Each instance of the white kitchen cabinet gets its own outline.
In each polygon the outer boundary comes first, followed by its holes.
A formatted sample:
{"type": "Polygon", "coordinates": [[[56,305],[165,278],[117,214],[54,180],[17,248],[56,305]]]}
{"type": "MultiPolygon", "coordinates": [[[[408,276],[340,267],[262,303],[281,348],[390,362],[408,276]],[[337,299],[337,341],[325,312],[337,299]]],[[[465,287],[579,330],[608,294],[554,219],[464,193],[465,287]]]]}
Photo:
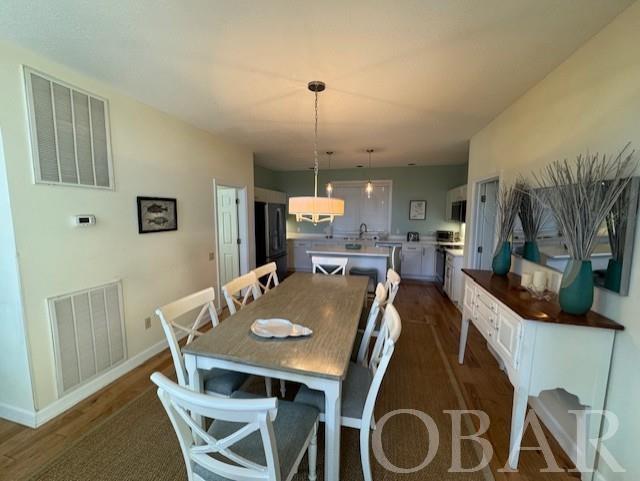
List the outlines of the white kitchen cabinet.
{"type": "Polygon", "coordinates": [[[436,245],[422,245],[421,271],[422,276],[430,279],[435,278],[436,272],[435,265],[436,249],[436,245]]]}
{"type": "Polygon", "coordinates": [[[402,258],[401,264],[402,276],[412,278],[421,277],[422,273],[422,246],[418,244],[419,245],[404,245],[401,252],[402,258]]]}
{"type": "Polygon", "coordinates": [[[298,271],[311,271],[312,265],[310,257],[306,251],[312,248],[312,241],[308,240],[301,240],[297,239],[292,241],[291,241],[289,253],[289,266],[298,271]]]}
{"type": "Polygon", "coordinates": [[[460,309],[462,309],[463,293],[462,261],[464,257],[447,253],[445,260],[445,273],[443,289],[452,302],[460,309]]]}

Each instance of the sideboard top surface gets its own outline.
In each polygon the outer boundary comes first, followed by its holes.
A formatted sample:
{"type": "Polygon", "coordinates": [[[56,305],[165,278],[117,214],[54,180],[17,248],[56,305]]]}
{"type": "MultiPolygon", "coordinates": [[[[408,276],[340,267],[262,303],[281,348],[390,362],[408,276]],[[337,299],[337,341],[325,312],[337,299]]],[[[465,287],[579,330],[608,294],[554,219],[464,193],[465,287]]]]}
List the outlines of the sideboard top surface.
{"type": "Polygon", "coordinates": [[[581,316],[572,315],[562,311],[556,299],[548,301],[536,299],[527,291],[521,287],[521,276],[510,272],[505,276],[494,275],[492,271],[467,269],[463,269],[464,273],[493,296],[508,307],[522,318],[535,321],[559,324],[618,330],[624,330],[624,326],[612,320],[593,311],[581,316]]]}

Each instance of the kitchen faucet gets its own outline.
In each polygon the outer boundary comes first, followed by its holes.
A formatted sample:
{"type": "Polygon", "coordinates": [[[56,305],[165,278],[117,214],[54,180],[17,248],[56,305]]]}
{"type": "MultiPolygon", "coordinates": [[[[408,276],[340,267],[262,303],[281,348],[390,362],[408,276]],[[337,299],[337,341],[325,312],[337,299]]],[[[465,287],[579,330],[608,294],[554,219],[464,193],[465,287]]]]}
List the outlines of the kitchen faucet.
{"type": "Polygon", "coordinates": [[[363,234],[368,232],[366,223],[361,223],[359,229],[359,239],[362,239],[363,235],[363,234]],[[363,227],[364,225],[364,229],[363,231],[363,227]]]}

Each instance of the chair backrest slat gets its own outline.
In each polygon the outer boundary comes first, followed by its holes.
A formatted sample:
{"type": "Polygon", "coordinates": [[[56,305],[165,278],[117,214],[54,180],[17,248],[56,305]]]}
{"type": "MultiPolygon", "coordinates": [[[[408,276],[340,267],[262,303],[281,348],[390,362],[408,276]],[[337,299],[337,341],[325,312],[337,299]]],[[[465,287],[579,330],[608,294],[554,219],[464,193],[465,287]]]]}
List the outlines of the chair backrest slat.
{"type": "Polygon", "coordinates": [[[158,395],[169,417],[177,435],[187,470],[188,480],[196,479],[193,474],[193,464],[197,465],[220,477],[244,481],[280,481],[279,463],[272,423],[277,413],[277,398],[244,399],[220,398],[201,394],[179,386],[160,373],[152,373],[151,379],[158,387],[158,395]],[[256,432],[260,434],[266,464],[262,465],[247,459],[233,451],[233,445],[256,432]],[[238,428],[223,438],[217,439],[204,430],[193,420],[193,416],[200,416],[217,421],[225,421],[239,424],[238,428]]]}
{"type": "Polygon", "coordinates": [[[257,278],[255,272],[252,271],[244,275],[234,279],[223,286],[223,292],[230,314],[235,314],[238,310],[243,308],[251,297],[255,300],[261,296],[260,288],[258,285],[257,278]],[[243,296],[242,294],[242,290],[246,290],[243,296]]]}
{"type": "Polygon", "coordinates": [[[204,323],[210,320],[214,328],[218,325],[219,321],[214,303],[215,299],[215,290],[211,287],[184,297],[171,303],[156,309],[155,313],[160,319],[172,356],[179,384],[187,387],[188,379],[183,357],[179,343],[178,331],[187,335],[186,345],[204,333],[199,330],[204,323]],[[191,327],[178,323],[178,319],[188,313],[194,311],[199,308],[199,312],[191,327]]]}
{"type": "Polygon", "coordinates": [[[346,275],[346,267],[348,263],[348,257],[330,257],[312,256],[313,273],[322,273],[326,275],[346,275]],[[326,270],[327,267],[333,267],[333,270],[326,270]]]}
{"type": "Polygon", "coordinates": [[[252,271],[255,273],[259,287],[261,288],[263,293],[269,291],[270,289],[279,285],[279,281],[277,273],[277,266],[275,262],[271,262],[255,269],[252,271]],[[264,284],[260,280],[261,278],[267,276],[268,276],[264,284]]]}
{"type": "Polygon", "coordinates": [[[367,359],[371,337],[375,329],[380,312],[384,312],[384,306],[387,300],[388,291],[384,284],[378,283],[375,293],[375,297],[372,303],[368,316],[365,328],[359,348],[357,356],[357,362],[364,365],[368,364],[367,359]]]}

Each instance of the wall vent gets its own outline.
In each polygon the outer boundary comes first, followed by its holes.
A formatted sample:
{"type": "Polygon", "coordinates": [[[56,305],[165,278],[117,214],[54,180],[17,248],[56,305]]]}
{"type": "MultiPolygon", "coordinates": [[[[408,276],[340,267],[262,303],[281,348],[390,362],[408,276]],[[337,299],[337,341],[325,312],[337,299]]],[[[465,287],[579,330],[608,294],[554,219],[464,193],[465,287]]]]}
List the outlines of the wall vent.
{"type": "Polygon", "coordinates": [[[48,299],[54,346],[58,390],[59,396],[82,384],[126,359],[126,349],[121,289],[121,284],[117,282],[48,299]]]}
{"type": "Polygon", "coordinates": [[[107,189],[113,189],[113,174],[110,143],[108,104],[106,100],[24,66],[35,182],[40,183],[80,186],[107,189]]]}

